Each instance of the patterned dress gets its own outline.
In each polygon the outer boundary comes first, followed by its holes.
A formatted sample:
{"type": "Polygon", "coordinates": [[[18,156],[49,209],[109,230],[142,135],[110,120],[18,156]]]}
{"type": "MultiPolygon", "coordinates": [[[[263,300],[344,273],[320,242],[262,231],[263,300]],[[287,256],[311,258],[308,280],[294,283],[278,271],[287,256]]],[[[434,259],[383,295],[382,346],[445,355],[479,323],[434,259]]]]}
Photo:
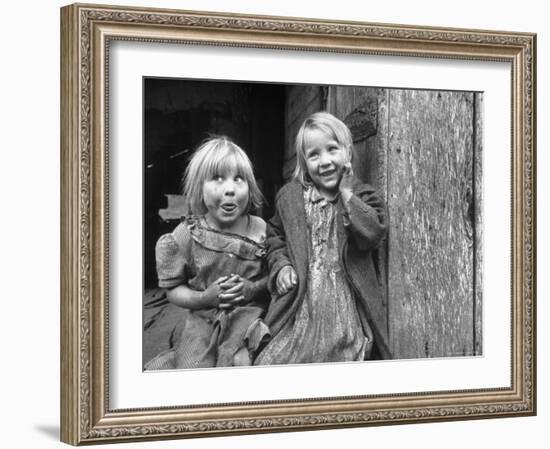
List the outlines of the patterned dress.
{"type": "MultiPolygon", "coordinates": [[[[162,236],[156,246],[157,271],[160,287],[172,288],[183,284],[194,290],[203,291],[221,276],[236,274],[251,281],[258,281],[266,276],[264,267],[265,245],[242,236],[213,229],[209,227],[203,217],[188,217],[181,222],[172,233],[162,236]]],[[[247,348],[250,354],[254,353],[263,339],[268,336],[268,329],[261,319],[264,311],[262,304],[265,299],[261,294],[253,302],[230,309],[216,309],[188,310],[173,332],[172,348],[159,354],[145,365],[146,370],[182,368],[195,368],[221,366],[232,366],[234,355],[243,348],[247,348]]]]}
{"type": "Polygon", "coordinates": [[[339,247],[337,235],[336,204],[337,199],[332,202],[327,201],[315,188],[304,189],[304,198],[309,242],[307,292],[297,311],[295,319],[288,322],[259,355],[255,364],[288,364],[364,360],[368,340],[363,331],[353,295],[340,263],[339,247]]]}

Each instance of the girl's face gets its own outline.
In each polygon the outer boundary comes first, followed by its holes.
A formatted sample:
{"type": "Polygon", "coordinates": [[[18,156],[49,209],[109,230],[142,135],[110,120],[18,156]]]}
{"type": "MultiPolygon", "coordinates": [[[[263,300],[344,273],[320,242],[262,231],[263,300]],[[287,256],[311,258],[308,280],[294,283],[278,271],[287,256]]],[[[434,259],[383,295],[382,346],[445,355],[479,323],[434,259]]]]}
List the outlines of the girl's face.
{"type": "Polygon", "coordinates": [[[249,197],[249,190],[247,181],[238,172],[236,167],[232,166],[225,170],[224,173],[216,173],[209,179],[204,182],[203,189],[203,197],[204,203],[208,211],[207,213],[208,217],[214,225],[220,228],[228,228],[236,224],[238,218],[247,212],[249,197]]]}
{"type": "Polygon", "coordinates": [[[311,180],[323,194],[333,197],[337,193],[340,181],[345,168],[345,164],[349,161],[348,151],[330,136],[318,129],[306,129],[304,136],[305,158],[307,171],[311,180]]]}

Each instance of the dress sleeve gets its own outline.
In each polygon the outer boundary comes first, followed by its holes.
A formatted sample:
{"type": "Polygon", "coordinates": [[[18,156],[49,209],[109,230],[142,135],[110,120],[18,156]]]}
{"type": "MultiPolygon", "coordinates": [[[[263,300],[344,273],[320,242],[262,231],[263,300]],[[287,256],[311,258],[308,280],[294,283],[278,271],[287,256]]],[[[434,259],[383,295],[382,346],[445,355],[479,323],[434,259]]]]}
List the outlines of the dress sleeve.
{"type": "Polygon", "coordinates": [[[187,259],[182,249],[172,234],[166,234],[161,236],[156,245],[156,261],[157,273],[159,281],[159,287],[166,288],[171,288],[187,282],[187,259]]]}
{"type": "Polygon", "coordinates": [[[361,250],[371,250],[377,247],[386,234],[388,229],[388,223],[385,203],[372,187],[364,184],[363,188],[354,194],[349,201],[347,214],[348,228],[356,243],[361,250]]]}
{"type": "Polygon", "coordinates": [[[268,288],[271,292],[275,292],[275,282],[279,271],[285,266],[291,264],[286,243],[286,236],[278,208],[279,206],[279,202],[277,202],[275,216],[268,222],[267,229],[267,237],[266,241],[268,250],[266,256],[269,273],[268,284],[268,288]]]}

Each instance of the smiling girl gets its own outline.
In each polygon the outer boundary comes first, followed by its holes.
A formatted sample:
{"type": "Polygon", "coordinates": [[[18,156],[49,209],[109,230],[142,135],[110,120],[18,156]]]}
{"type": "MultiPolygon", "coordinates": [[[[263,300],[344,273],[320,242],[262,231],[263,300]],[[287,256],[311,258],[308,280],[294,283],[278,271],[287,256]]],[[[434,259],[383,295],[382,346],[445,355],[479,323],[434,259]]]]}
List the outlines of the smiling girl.
{"type": "Polygon", "coordinates": [[[374,252],[386,233],[388,224],[383,201],[369,185],[360,183],[354,176],[351,166],[352,152],[352,135],[344,123],[329,113],[319,112],[308,117],[301,126],[296,139],[297,164],[293,180],[280,190],[276,199],[276,212],[268,227],[268,266],[270,271],[268,286],[272,294],[272,300],[265,320],[274,336],[256,359],[255,364],[284,364],[365,360],[371,358],[390,358],[383,309],[382,287],[375,264],[374,252]]]}
{"type": "Polygon", "coordinates": [[[171,349],[160,354],[145,365],[146,369],[192,368],[222,366],[250,365],[254,354],[261,342],[269,333],[261,318],[264,312],[267,279],[264,267],[266,223],[260,218],[249,214],[250,210],[261,205],[262,197],[255,180],[250,161],[243,150],[226,137],[208,139],[194,153],[185,173],[184,190],[188,214],[172,233],[161,236],[156,247],[157,272],[160,286],[166,289],[168,301],[189,311],[173,332],[171,349]]]}

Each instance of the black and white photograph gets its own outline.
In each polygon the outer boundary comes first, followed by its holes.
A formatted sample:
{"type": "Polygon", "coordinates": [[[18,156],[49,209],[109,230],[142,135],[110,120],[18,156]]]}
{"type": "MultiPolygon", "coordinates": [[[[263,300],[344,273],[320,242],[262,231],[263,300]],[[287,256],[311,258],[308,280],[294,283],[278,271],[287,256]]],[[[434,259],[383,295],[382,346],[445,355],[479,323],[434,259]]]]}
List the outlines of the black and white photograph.
{"type": "Polygon", "coordinates": [[[380,361],[385,360],[470,357],[483,356],[482,238],[483,216],[483,92],[472,91],[413,89],[390,87],[264,83],[260,82],[143,77],[143,370],[149,371],[222,367],[380,361]]]}
{"type": "MultiPolygon", "coordinates": [[[[44,418],[34,432],[17,432],[16,439],[47,433],[53,444],[153,443],[169,445],[218,441],[229,445],[295,446],[365,445],[459,446],[499,442],[515,449],[541,429],[539,376],[545,365],[536,348],[545,329],[537,325],[537,258],[537,150],[537,82],[540,78],[541,23],[517,6],[508,17],[480,4],[461,5],[447,15],[433,5],[333,4],[266,3],[219,5],[204,0],[183,5],[167,2],[129,6],[77,4],[57,6],[52,49],[59,59],[52,81],[59,86],[58,111],[32,124],[20,89],[7,89],[19,106],[6,108],[7,114],[26,118],[9,146],[22,162],[5,166],[36,192],[6,188],[7,195],[26,210],[7,209],[10,223],[32,232],[11,232],[20,274],[27,277],[35,250],[18,247],[20,239],[49,244],[59,251],[59,308],[41,299],[26,302],[42,311],[26,326],[19,294],[6,297],[22,310],[8,313],[8,348],[27,355],[28,364],[14,374],[44,372],[40,382],[27,382],[28,395],[13,394],[15,410],[32,409],[44,418]],[[35,238],[46,214],[31,209],[45,207],[59,220],[58,239],[35,238]],[[55,130],[60,148],[53,167],[40,162],[46,137],[55,130]],[[54,329],[57,355],[42,350],[46,327],[54,329]],[[42,201],[42,191],[57,185],[53,207],[42,201]],[[56,390],[43,359],[56,366],[56,390]],[[35,167],[39,172],[29,177],[16,168],[35,167]],[[58,175],[58,183],[40,181],[40,175],[58,175]],[[27,138],[37,139],[33,154],[26,150],[27,138]],[[59,427],[47,427],[51,416],[59,416],[59,427]]],[[[41,94],[50,94],[52,84],[33,56],[34,69],[24,66],[41,94]]],[[[11,283],[28,296],[48,286],[40,268],[36,290],[21,279],[11,283]]],[[[25,54],[51,58],[31,44],[25,54]]],[[[39,22],[53,22],[44,6],[39,22]]],[[[42,266],[47,274],[55,264],[55,258],[42,266]]]]}

